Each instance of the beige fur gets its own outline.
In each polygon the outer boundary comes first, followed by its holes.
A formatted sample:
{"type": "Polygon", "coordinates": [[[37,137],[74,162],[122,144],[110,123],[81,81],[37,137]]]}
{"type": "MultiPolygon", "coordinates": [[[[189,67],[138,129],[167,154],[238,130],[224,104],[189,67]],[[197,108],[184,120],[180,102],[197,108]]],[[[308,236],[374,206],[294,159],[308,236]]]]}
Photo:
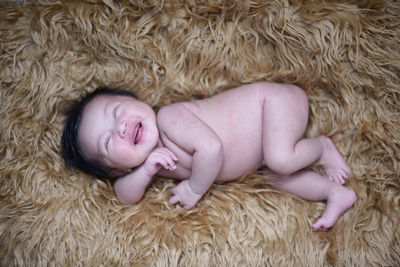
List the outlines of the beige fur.
{"type": "Polygon", "coordinates": [[[400,265],[400,124],[400,1],[361,1],[245,1],[185,1],[181,0],[121,1],[104,0],[72,3],[15,3],[0,1],[0,163],[0,265],[113,266],[139,265],[170,266],[316,266],[326,265],[349,266],[400,265]],[[353,173],[346,185],[356,191],[358,199],[330,231],[323,233],[312,233],[311,225],[321,214],[325,204],[308,202],[273,190],[266,185],[262,176],[255,172],[235,182],[213,186],[196,207],[189,211],[167,204],[174,181],[159,178],[151,187],[140,204],[128,207],[119,204],[110,185],[95,180],[79,172],[66,170],[60,155],[60,138],[67,106],[75,99],[99,86],[108,85],[133,91],[142,99],[156,108],[168,103],[208,96],[234,86],[260,80],[300,84],[310,96],[311,114],[307,136],[330,135],[346,158],[353,173]]]}

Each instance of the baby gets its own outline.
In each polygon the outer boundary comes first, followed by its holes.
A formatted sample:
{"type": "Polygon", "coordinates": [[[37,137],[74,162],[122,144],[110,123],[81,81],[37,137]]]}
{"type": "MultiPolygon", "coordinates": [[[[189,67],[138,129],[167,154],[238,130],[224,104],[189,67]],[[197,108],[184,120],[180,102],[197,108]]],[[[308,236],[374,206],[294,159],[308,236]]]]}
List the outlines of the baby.
{"type": "Polygon", "coordinates": [[[69,167],[73,166],[99,177],[116,177],[114,189],[119,200],[126,204],[136,203],[141,200],[154,175],[174,178],[182,181],[172,191],[171,204],[179,203],[186,209],[192,208],[215,182],[231,181],[247,173],[261,168],[266,172],[270,169],[275,175],[271,186],[311,201],[327,200],[327,205],[323,214],[312,226],[314,231],[327,229],[333,226],[339,216],[355,202],[356,197],[354,192],[342,186],[350,172],[345,161],[328,137],[303,138],[307,126],[309,109],[307,96],[302,89],[293,85],[266,83],[255,83],[229,90],[203,100],[171,104],[160,109],[157,115],[150,106],[136,99],[131,92],[102,88],[87,96],[72,108],[66,122],[62,139],[64,159],[69,167]],[[321,163],[329,179],[304,168],[317,161],[321,163]]]}

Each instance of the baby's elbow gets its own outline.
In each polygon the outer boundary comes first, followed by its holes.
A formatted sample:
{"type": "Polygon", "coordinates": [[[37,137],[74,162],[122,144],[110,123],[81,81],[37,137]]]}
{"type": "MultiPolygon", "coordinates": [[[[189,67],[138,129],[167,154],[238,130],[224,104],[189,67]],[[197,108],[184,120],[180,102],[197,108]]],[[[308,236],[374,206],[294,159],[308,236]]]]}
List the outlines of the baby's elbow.
{"type": "Polygon", "coordinates": [[[218,138],[212,138],[208,140],[206,140],[200,144],[199,143],[198,149],[202,151],[206,152],[207,155],[212,155],[215,160],[220,161],[222,162],[224,153],[223,152],[223,146],[221,140],[218,138]]]}
{"type": "Polygon", "coordinates": [[[142,198],[143,197],[131,194],[125,194],[117,193],[117,190],[116,193],[117,198],[121,204],[128,205],[137,204],[142,198]]]}
{"type": "Polygon", "coordinates": [[[118,200],[121,201],[119,202],[126,205],[130,205],[138,203],[142,198],[143,196],[143,192],[141,195],[140,193],[130,189],[123,185],[123,183],[118,183],[118,181],[117,181],[114,186],[114,190],[118,200]]]}
{"type": "Polygon", "coordinates": [[[208,149],[216,154],[218,154],[222,153],[223,148],[222,143],[219,138],[214,138],[208,142],[207,143],[208,149]]]}
{"type": "Polygon", "coordinates": [[[208,137],[209,138],[204,138],[200,140],[198,140],[198,142],[197,146],[202,149],[204,149],[208,151],[212,151],[217,152],[221,150],[222,150],[222,143],[220,139],[218,137],[214,136],[208,137]]]}
{"type": "Polygon", "coordinates": [[[218,161],[222,163],[223,157],[224,155],[222,142],[219,141],[218,143],[214,145],[213,150],[218,161]]]}
{"type": "Polygon", "coordinates": [[[126,205],[131,205],[136,204],[142,199],[140,198],[130,196],[126,197],[128,196],[121,196],[117,194],[117,197],[120,203],[126,205]]]}

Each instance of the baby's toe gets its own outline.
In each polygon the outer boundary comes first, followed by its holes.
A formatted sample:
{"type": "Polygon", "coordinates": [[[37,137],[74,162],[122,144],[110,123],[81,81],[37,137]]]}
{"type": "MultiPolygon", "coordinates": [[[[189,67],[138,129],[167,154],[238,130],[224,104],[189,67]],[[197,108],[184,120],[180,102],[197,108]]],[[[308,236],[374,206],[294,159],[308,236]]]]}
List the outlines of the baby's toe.
{"type": "Polygon", "coordinates": [[[320,220],[319,218],[315,224],[314,222],[312,229],[313,227],[313,231],[325,231],[330,227],[326,226],[326,222],[324,218],[320,218],[320,220]]]}
{"type": "Polygon", "coordinates": [[[336,174],[331,174],[329,177],[330,180],[334,182],[338,183],[336,176],[336,174]]]}
{"type": "Polygon", "coordinates": [[[345,180],[343,178],[341,174],[337,173],[333,175],[333,180],[337,183],[341,185],[344,184],[345,180]]]}
{"type": "Polygon", "coordinates": [[[351,171],[347,165],[345,168],[345,170],[348,177],[349,175],[350,177],[351,171]]]}
{"type": "Polygon", "coordinates": [[[317,220],[315,223],[314,223],[312,227],[313,231],[324,231],[324,228],[322,219],[317,220]]]}
{"type": "Polygon", "coordinates": [[[345,170],[340,170],[340,173],[343,178],[346,179],[349,177],[349,172],[348,171],[344,169],[345,170]]]}
{"type": "Polygon", "coordinates": [[[337,180],[339,184],[343,185],[345,182],[345,180],[342,175],[338,174],[337,176],[337,180]]]}

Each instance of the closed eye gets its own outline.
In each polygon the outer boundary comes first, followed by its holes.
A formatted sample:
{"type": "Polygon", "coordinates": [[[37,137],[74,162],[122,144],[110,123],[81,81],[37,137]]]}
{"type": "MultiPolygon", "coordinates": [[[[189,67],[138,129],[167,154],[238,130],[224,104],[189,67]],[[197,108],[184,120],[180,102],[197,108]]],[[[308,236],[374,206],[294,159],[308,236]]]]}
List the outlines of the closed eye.
{"type": "Polygon", "coordinates": [[[119,114],[119,110],[120,106],[118,103],[117,107],[116,105],[113,111],[113,118],[116,119],[117,119],[117,118],[119,114]]]}
{"type": "Polygon", "coordinates": [[[107,152],[108,150],[109,144],[111,136],[108,136],[105,141],[105,148],[107,152]]]}

